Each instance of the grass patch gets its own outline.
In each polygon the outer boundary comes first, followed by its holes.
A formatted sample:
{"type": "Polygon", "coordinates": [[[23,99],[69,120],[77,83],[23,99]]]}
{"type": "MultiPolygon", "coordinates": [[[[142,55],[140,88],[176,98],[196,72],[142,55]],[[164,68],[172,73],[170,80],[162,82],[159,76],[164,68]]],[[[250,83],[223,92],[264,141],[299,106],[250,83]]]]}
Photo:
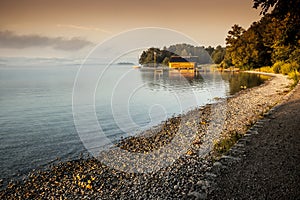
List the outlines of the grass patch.
{"type": "Polygon", "coordinates": [[[239,133],[235,131],[231,131],[228,136],[220,139],[218,141],[214,142],[213,151],[216,156],[219,156],[229,151],[229,150],[239,139],[243,137],[243,134],[239,133]]]}

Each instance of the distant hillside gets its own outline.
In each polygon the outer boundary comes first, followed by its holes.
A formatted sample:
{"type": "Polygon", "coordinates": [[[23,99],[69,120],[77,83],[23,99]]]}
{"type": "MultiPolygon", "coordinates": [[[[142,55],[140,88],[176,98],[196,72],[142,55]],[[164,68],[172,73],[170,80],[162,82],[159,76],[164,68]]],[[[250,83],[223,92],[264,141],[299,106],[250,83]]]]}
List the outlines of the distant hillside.
{"type": "Polygon", "coordinates": [[[192,45],[186,44],[177,44],[175,45],[171,45],[169,48],[165,47],[162,49],[152,47],[145,51],[143,51],[139,59],[139,63],[143,65],[149,64],[153,64],[155,62],[158,64],[168,65],[171,56],[197,56],[196,60],[197,64],[204,64],[219,63],[223,60],[225,53],[225,48],[218,46],[216,49],[210,46],[206,48],[203,45],[202,47],[198,46],[196,47],[192,45]]]}
{"type": "Polygon", "coordinates": [[[136,65],[134,63],[128,62],[120,62],[116,64],[120,65],[136,65]]]}

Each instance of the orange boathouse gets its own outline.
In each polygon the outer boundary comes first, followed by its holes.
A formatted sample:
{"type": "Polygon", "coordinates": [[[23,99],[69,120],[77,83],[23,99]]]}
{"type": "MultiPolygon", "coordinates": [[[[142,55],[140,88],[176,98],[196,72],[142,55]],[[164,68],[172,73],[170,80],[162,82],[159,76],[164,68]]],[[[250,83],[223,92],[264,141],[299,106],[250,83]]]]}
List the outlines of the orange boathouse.
{"type": "Polygon", "coordinates": [[[169,68],[171,69],[175,69],[179,70],[184,69],[191,70],[195,70],[197,65],[197,56],[171,56],[169,63],[169,68]]]}

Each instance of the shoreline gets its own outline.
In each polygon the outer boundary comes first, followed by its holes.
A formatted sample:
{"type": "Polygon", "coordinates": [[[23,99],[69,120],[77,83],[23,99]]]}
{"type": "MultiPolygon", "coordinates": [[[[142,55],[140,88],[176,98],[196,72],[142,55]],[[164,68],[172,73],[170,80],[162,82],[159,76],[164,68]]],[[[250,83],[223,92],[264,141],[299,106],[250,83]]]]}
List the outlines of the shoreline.
{"type": "Polygon", "coordinates": [[[267,198],[274,199],[297,199],[299,196],[299,186],[298,182],[299,178],[299,145],[299,123],[294,119],[299,119],[299,114],[298,110],[300,105],[300,83],[298,83],[293,90],[286,95],[281,103],[275,106],[258,121],[248,130],[246,135],[233,146],[214,166],[211,171],[217,175],[215,179],[211,181],[212,186],[207,196],[207,199],[263,199],[267,198]],[[229,157],[234,159],[227,159],[229,157]]]}
{"type": "MultiPolygon", "coordinates": [[[[50,171],[38,172],[29,174],[25,182],[16,184],[9,184],[8,187],[0,192],[0,198],[12,197],[15,193],[18,197],[27,194],[28,198],[38,198],[40,193],[46,198],[55,197],[59,198],[100,197],[104,199],[148,197],[149,198],[167,197],[178,198],[186,198],[190,193],[198,188],[205,193],[209,187],[209,183],[205,179],[213,161],[204,157],[211,155],[212,149],[204,155],[201,153],[204,143],[203,138],[208,135],[207,141],[214,141],[204,149],[212,148],[212,145],[217,143],[218,139],[227,137],[234,133],[244,135],[248,129],[260,118],[274,106],[283,101],[286,94],[290,91],[289,86],[291,82],[286,76],[275,74],[265,74],[273,77],[261,85],[256,87],[243,90],[228,98],[222,101],[189,111],[186,115],[198,124],[190,130],[197,132],[191,144],[191,146],[184,154],[180,155],[176,161],[169,166],[148,174],[130,173],[122,172],[111,168],[102,163],[98,159],[90,158],[82,159],[60,163],[55,166],[50,167],[50,171]],[[220,133],[212,137],[206,133],[208,130],[210,134],[212,131],[220,133]],[[222,116],[223,121],[218,120],[218,116],[222,116]],[[54,189],[53,191],[48,188],[54,189]]],[[[141,137],[126,138],[119,143],[119,147],[132,152],[146,153],[158,148],[169,143],[176,134],[176,124],[180,123],[180,117],[177,116],[173,126],[172,122],[163,124],[162,131],[151,135],[147,137],[139,136],[141,137]],[[164,130],[173,129],[175,130],[169,134],[169,137],[164,138],[164,130]],[[145,144],[149,144],[149,148],[145,148],[145,144]]],[[[107,156],[109,160],[109,154],[107,156]]]]}
{"type": "MultiPolygon", "coordinates": [[[[214,103],[210,103],[200,107],[192,109],[185,113],[168,119],[161,124],[155,126],[137,135],[122,139],[115,145],[118,147],[128,151],[137,152],[144,151],[139,149],[133,144],[140,143],[140,138],[144,142],[148,143],[147,139],[156,141],[152,137],[162,134],[159,130],[164,129],[164,125],[168,124],[172,120],[177,119],[183,117],[191,118],[191,113],[196,112],[201,112],[204,116],[200,117],[200,125],[207,125],[202,123],[205,121],[211,121],[206,118],[211,116],[211,107],[216,107],[220,110],[220,104],[224,104],[221,106],[232,106],[232,103],[236,103],[237,100],[232,100],[238,98],[241,95],[246,95],[251,91],[256,90],[259,88],[267,86],[272,82],[274,78],[286,79],[286,86],[290,85],[292,81],[288,81],[286,76],[279,74],[273,74],[261,72],[251,71],[243,71],[243,73],[252,73],[270,76],[270,79],[265,81],[266,82],[262,84],[253,88],[249,88],[246,90],[242,90],[231,96],[224,98],[218,99],[218,101],[214,103]]],[[[278,98],[275,102],[261,108],[260,112],[255,115],[250,116],[250,119],[246,120],[247,122],[243,124],[240,119],[241,124],[246,125],[248,127],[254,124],[259,118],[261,116],[280,101],[278,98]]],[[[278,91],[281,89],[283,93],[288,93],[290,89],[280,88],[280,86],[278,91]]],[[[231,131],[235,131],[236,126],[235,128],[228,130],[231,131]]],[[[193,141],[193,144],[199,142],[193,141]]],[[[248,96],[252,96],[249,93],[248,96]]],[[[234,125],[230,126],[234,128],[234,125]]],[[[245,130],[241,131],[245,133],[245,130]]],[[[206,130],[200,130],[203,131],[208,131],[206,130]]],[[[136,146],[141,146],[140,144],[136,146]]],[[[226,124],[229,122],[225,122],[226,124]]],[[[215,125],[217,124],[212,124],[215,125]]],[[[217,139],[219,138],[214,138],[217,139]]]]}

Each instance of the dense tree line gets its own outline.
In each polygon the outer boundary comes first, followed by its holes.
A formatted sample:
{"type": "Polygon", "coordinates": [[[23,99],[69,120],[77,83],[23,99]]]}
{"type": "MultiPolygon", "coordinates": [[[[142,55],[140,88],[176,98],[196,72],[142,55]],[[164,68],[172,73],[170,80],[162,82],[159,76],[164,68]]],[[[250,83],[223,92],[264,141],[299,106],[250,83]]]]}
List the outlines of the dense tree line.
{"type": "Polygon", "coordinates": [[[197,56],[197,63],[200,64],[208,64],[213,62],[219,64],[223,59],[225,55],[225,48],[221,47],[222,46],[217,46],[216,49],[210,46],[206,48],[203,46],[195,46],[187,44],[175,44],[177,45],[172,45],[169,47],[164,47],[163,49],[155,48],[150,48],[147,50],[142,52],[142,53],[139,59],[139,63],[145,65],[149,64],[153,64],[155,62],[158,64],[168,65],[171,56],[197,56]]]}
{"type": "Polygon", "coordinates": [[[156,62],[167,65],[172,55],[187,56],[198,56],[198,64],[212,63],[221,64],[221,67],[227,68],[233,66],[243,69],[253,69],[268,66],[269,70],[276,73],[282,73],[287,74],[291,72],[296,72],[300,70],[300,0],[253,0],[253,8],[262,8],[261,15],[264,15],[258,22],[254,22],[247,30],[236,24],[232,28],[228,33],[226,40],[226,48],[219,46],[215,48],[211,47],[196,47],[186,44],[179,44],[173,45],[167,48],[165,47],[161,50],[157,48],[151,48],[143,52],[139,61],[141,64],[154,63],[154,52],[156,52],[156,62]],[[270,12],[270,8],[274,9],[270,12]]]}
{"type": "Polygon", "coordinates": [[[222,47],[219,44],[213,51],[211,55],[212,59],[215,64],[219,64],[223,61],[226,54],[226,48],[222,47]]]}
{"type": "Polygon", "coordinates": [[[274,72],[282,72],[282,68],[289,68],[287,71],[299,70],[300,68],[300,19],[299,15],[300,13],[300,0],[254,0],[254,8],[261,7],[263,17],[257,22],[255,22],[246,30],[238,25],[234,25],[228,33],[226,40],[226,54],[221,66],[225,67],[234,66],[243,69],[249,69],[258,68],[264,66],[272,66],[274,72]],[[270,7],[274,8],[272,12],[268,13],[270,7]]]}

